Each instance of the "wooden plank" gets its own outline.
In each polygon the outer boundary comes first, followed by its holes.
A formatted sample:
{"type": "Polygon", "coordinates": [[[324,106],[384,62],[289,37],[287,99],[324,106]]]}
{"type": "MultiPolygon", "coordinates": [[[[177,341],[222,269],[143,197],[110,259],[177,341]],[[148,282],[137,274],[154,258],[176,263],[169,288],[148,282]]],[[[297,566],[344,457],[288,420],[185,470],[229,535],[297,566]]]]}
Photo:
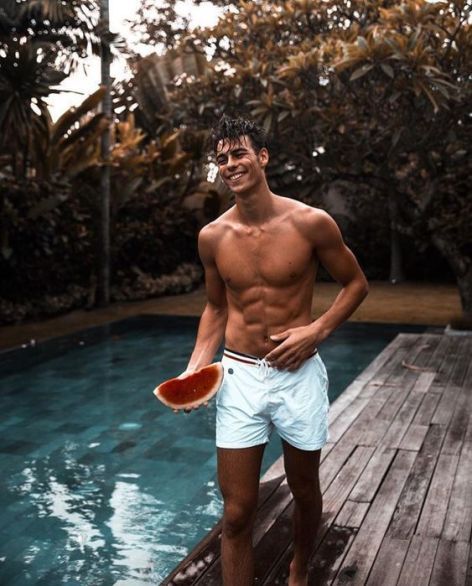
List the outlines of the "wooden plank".
{"type": "Polygon", "coordinates": [[[361,502],[368,502],[372,501],[396,453],[396,450],[390,449],[377,449],[355,485],[349,496],[349,500],[361,502]]]}
{"type": "Polygon", "coordinates": [[[419,376],[413,388],[413,392],[427,393],[430,389],[436,376],[436,372],[422,372],[419,376]]]}
{"type": "Polygon", "coordinates": [[[349,428],[353,422],[358,416],[369,402],[369,398],[363,398],[357,397],[349,404],[349,408],[344,411],[343,414],[339,415],[333,423],[329,425],[329,438],[331,442],[337,442],[349,428]]]}
{"type": "Polygon", "coordinates": [[[398,448],[405,450],[420,451],[429,428],[429,426],[425,425],[419,425],[411,423],[401,441],[398,448]]]}
{"type": "Polygon", "coordinates": [[[356,448],[356,445],[346,440],[342,440],[334,445],[327,457],[320,465],[319,475],[322,492],[324,492],[339,472],[345,463],[350,457],[352,453],[356,448]]]}
{"type": "MultiPolygon", "coordinates": [[[[294,509],[293,501],[279,516],[276,522],[270,530],[265,534],[260,543],[255,558],[254,576],[256,584],[262,584],[265,577],[283,556],[293,541],[293,533],[292,520],[294,509]]],[[[222,582],[215,582],[215,586],[221,586],[222,582]]],[[[203,585],[207,586],[207,581],[203,585]]],[[[208,586],[213,586],[211,582],[208,586]]]]}
{"type": "Polygon", "coordinates": [[[273,498],[267,500],[258,512],[255,523],[255,528],[253,534],[253,545],[256,546],[262,539],[265,533],[269,531],[276,521],[278,516],[285,510],[292,500],[292,495],[285,478],[277,491],[277,500],[275,503],[273,498]]]}
{"type": "Polygon", "coordinates": [[[364,388],[373,378],[377,374],[384,369],[385,364],[394,356],[397,349],[404,341],[406,335],[402,334],[398,334],[368,366],[363,372],[359,374],[356,378],[333,403],[330,408],[330,425],[332,425],[338,416],[343,413],[353,400],[358,397],[364,388]]]}
{"type": "Polygon", "coordinates": [[[390,426],[385,435],[380,442],[380,447],[391,448],[398,448],[417,410],[423,399],[423,394],[419,392],[410,391],[397,413],[395,419],[390,426]]]}
{"type": "MultiPolygon", "coordinates": [[[[356,535],[356,530],[351,527],[343,527],[336,525],[332,525],[312,559],[309,572],[309,578],[308,582],[309,586],[316,586],[320,585],[327,586],[331,583],[338,571],[356,535]]],[[[287,584],[282,582],[284,586],[287,584]]]]}
{"type": "Polygon", "coordinates": [[[349,459],[342,468],[323,495],[323,508],[325,512],[330,518],[334,519],[337,515],[372,455],[374,448],[368,447],[357,447],[349,459]]]}
{"type": "Polygon", "coordinates": [[[454,355],[450,357],[450,364],[447,370],[447,382],[436,410],[432,418],[432,423],[438,423],[446,425],[450,422],[455,408],[456,402],[461,390],[461,384],[465,377],[470,361],[470,355],[467,354],[469,347],[464,343],[457,346],[457,351],[454,355]]]}
{"type": "Polygon", "coordinates": [[[469,337],[462,337],[460,340],[457,356],[458,359],[453,371],[450,382],[454,385],[461,386],[463,385],[465,377],[470,365],[472,353],[472,339],[469,337]]]}
{"type": "Polygon", "coordinates": [[[469,419],[470,411],[469,407],[472,394],[471,390],[464,387],[460,393],[456,403],[454,412],[450,422],[442,448],[440,453],[456,455],[459,454],[461,450],[469,419]]]}
{"type": "Polygon", "coordinates": [[[413,424],[424,425],[429,425],[441,397],[441,393],[429,391],[425,396],[413,420],[413,424]]]}
{"type": "Polygon", "coordinates": [[[443,391],[450,379],[455,366],[459,349],[459,341],[456,337],[450,336],[443,336],[441,343],[445,349],[445,353],[443,358],[439,364],[439,368],[436,368],[437,374],[433,383],[430,388],[431,392],[443,391]]]}
{"type": "Polygon", "coordinates": [[[462,449],[451,494],[442,536],[445,540],[460,541],[470,541],[472,529],[472,505],[471,490],[472,468],[472,415],[469,414],[469,421],[465,440],[462,449]]]}
{"type": "Polygon", "coordinates": [[[396,353],[401,346],[407,343],[413,344],[417,338],[416,334],[399,333],[384,349],[381,353],[376,356],[363,372],[359,374],[356,380],[369,382],[376,374],[389,370],[386,366],[388,362],[393,360],[396,353]]]}
{"type": "Polygon", "coordinates": [[[467,566],[466,579],[466,586],[472,586],[472,548],[471,546],[469,553],[469,558],[467,566]]]}
{"type": "Polygon", "coordinates": [[[424,537],[415,535],[412,539],[398,582],[398,586],[428,586],[439,541],[437,538],[424,537]]]}
{"type": "Polygon", "coordinates": [[[465,586],[466,582],[467,566],[469,556],[470,544],[466,542],[454,542],[440,539],[430,581],[430,586],[465,586]]]}
{"type": "Polygon", "coordinates": [[[457,455],[448,455],[440,454],[436,466],[431,483],[424,504],[415,533],[422,536],[435,537],[440,537],[444,523],[453,482],[459,458],[457,455]]]}
{"type": "Polygon", "coordinates": [[[401,570],[405,558],[410,544],[410,540],[395,539],[386,536],[383,540],[375,561],[370,572],[366,586],[396,586],[401,570]]]}
{"type": "Polygon", "coordinates": [[[370,505],[368,502],[357,502],[348,499],[345,502],[341,510],[335,520],[334,524],[340,527],[349,527],[358,529],[361,525],[370,505]]]}
{"type": "Polygon", "coordinates": [[[383,483],[376,496],[355,538],[333,583],[334,585],[343,584],[364,585],[381,544],[394,511],[397,502],[412,466],[416,455],[412,452],[399,451],[396,456],[383,483]]]}
{"type": "Polygon", "coordinates": [[[392,520],[388,533],[391,538],[404,539],[410,539],[414,532],[422,507],[423,503],[434,469],[435,465],[446,430],[444,426],[436,425],[431,425],[427,434],[422,449],[418,453],[414,464],[401,495],[392,520]]]}

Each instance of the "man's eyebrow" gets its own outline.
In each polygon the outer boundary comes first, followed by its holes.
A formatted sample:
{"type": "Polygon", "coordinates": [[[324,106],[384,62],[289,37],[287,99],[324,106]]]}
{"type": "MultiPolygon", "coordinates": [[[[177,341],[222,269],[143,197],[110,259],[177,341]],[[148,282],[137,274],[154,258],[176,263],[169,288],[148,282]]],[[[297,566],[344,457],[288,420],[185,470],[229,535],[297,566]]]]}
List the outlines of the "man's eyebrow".
{"type": "Polygon", "coordinates": [[[236,153],[240,151],[244,151],[246,152],[249,150],[245,147],[243,147],[241,146],[231,150],[224,153],[219,153],[216,157],[217,159],[228,154],[229,153],[236,153]]]}

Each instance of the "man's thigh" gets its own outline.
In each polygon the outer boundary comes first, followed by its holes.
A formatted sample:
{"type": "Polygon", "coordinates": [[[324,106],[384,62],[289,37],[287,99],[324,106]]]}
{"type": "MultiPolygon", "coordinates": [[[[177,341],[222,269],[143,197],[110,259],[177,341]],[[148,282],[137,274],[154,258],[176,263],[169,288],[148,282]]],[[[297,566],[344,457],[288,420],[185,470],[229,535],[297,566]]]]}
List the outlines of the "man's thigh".
{"type": "Polygon", "coordinates": [[[261,465],[265,444],[250,447],[234,449],[222,448],[217,448],[217,459],[218,479],[221,491],[225,502],[230,501],[235,502],[241,506],[256,506],[257,502],[261,465]]]}
{"type": "Polygon", "coordinates": [[[288,484],[295,497],[299,494],[302,496],[307,491],[319,491],[319,468],[321,449],[310,451],[298,449],[290,444],[286,441],[282,440],[283,451],[284,455],[284,465],[288,484]]]}

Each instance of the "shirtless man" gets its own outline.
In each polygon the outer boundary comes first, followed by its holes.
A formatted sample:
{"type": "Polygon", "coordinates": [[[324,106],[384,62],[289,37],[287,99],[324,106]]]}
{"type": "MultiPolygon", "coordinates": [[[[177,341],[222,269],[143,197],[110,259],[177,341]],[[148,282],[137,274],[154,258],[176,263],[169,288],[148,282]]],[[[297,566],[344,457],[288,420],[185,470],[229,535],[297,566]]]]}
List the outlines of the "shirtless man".
{"type": "Polygon", "coordinates": [[[224,586],[251,586],[254,578],[252,532],[258,498],[260,470],[264,447],[274,426],[282,439],[286,477],[294,499],[294,555],[290,565],[289,586],[304,586],[308,583],[307,567],[321,517],[322,503],[318,473],[321,447],[327,442],[328,399],[326,370],[317,351],[318,346],[349,317],[367,295],[369,285],[353,254],[345,245],[336,223],[326,212],[275,194],[268,187],[265,171],[269,156],[263,131],[251,121],[223,117],[213,132],[213,144],[220,175],[235,196],[236,204],[217,219],[202,229],[199,236],[199,252],[205,271],[207,302],[200,321],[195,347],[185,373],[191,372],[211,363],[223,339],[225,343],[223,362],[225,372],[223,385],[216,396],[217,414],[216,434],[218,479],[224,502],[221,549],[224,586]],[[311,310],[313,289],[319,262],[342,287],[331,308],[313,322],[311,310]]]}

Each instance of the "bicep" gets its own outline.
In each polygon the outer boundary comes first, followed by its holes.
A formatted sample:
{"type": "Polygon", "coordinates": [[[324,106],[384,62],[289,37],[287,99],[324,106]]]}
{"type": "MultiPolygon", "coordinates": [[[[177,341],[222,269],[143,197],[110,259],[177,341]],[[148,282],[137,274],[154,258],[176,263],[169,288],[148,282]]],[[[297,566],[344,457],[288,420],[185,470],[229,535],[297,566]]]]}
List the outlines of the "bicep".
{"type": "Polygon", "coordinates": [[[314,246],[315,253],[321,263],[332,277],[338,282],[344,286],[361,275],[362,271],[353,253],[345,244],[341,233],[335,221],[328,214],[325,213],[319,218],[314,246]]]}

